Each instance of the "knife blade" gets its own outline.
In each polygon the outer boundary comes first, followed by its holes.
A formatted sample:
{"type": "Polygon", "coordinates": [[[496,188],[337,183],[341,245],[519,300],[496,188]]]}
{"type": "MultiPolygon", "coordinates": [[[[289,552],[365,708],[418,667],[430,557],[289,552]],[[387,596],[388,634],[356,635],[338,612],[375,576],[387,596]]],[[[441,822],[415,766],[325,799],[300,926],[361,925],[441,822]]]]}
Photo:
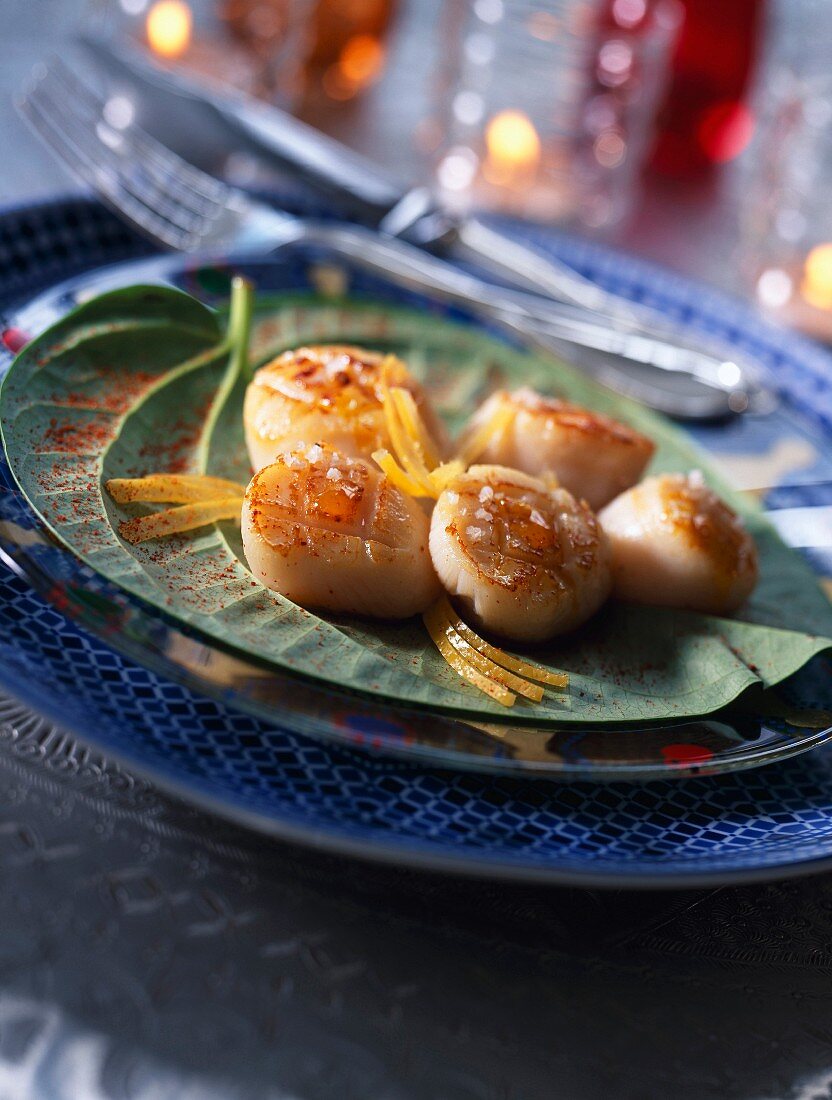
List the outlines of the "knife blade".
{"type": "MultiPolygon", "coordinates": [[[[374,162],[278,108],[226,86],[214,86],[209,80],[159,66],[128,45],[82,33],[78,41],[107,67],[207,109],[232,130],[249,141],[276,166],[336,205],[341,213],[371,227],[450,256],[484,266],[503,281],[605,314],[611,309],[611,296],[574,270],[484,225],[475,217],[457,218],[446,213],[427,187],[414,187],[385,171],[374,162]]],[[[620,317],[633,320],[636,314],[625,300],[617,297],[612,307],[620,317]]]]}
{"type": "Polygon", "coordinates": [[[132,47],[86,33],[78,41],[107,69],[143,87],[156,89],[201,108],[282,171],[330,202],[339,213],[377,230],[488,273],[499,282],[592,312],[594,322],[606,320],[613,329],[678,346],[681,362],[691,364],[701,357],[704,369],[698,372],[678,365],[669,371],[656,356],[653,369],[657,385],[670,392],[678,386],[681,398],[700,391],[703,400],[716,389],[729,394],[728,408],[741,412],[753,404],[758,410],[771,406],[771,396],[762,389],[755,364],[739,359],[734,350],[705,342],[700,334],[685,334],[656,311],[606,291],[565,264],[493,229],[474,216],[457,218],[446,212],[427,187],[412,187],[384,171],[367,158],[281,110],[230,88],[159,66],[132,47]]]}
{"type": "Polygon", "coordinates": [[[427,187],[410,185],[385,171],[373,161],[280,109],[225,85],[216,87],[207,79],[160,66],[127,44],[82,33],[78,41],[107,67],[209,110],[236,134],[248,140],[276,166],[336,205],[338,211],[374,229],[485,267],[503,281],[602,313],[633,321],[639,315],[630,302],[607,293],[572,269],[490,228],[475,217],[458,218],[447,213],[427,187]]]}

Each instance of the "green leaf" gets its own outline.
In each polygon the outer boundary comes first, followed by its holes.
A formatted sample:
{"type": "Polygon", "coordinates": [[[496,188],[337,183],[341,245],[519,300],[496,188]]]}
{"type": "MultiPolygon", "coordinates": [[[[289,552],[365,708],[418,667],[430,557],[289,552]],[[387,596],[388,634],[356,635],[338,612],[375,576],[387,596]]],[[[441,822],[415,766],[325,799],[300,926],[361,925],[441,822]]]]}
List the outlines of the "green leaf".
{"type": "Polygon", "coordinates": [[[397,353],[422,377],[453,429],[494,386],[527,383],[623,417],[659,443],[654,470],[704,468],[709,479],[744,516],[761,549],[762,580],[743,620],[724,620],[672,611],[612,604],[581,632],[533,652],[534,659],[573,674],[567,694],[547,693],[541,706],[519,703],[509,712],[462,683],[440,658],[418,619],[399,624],[322,618],[257,585],[244,566],[238,528],[229,523],[131,547],[118,538],[116,527],[136,509],[116,506],[102,489],[106,479],[177,470],[209,473],[245,482],[250,475],[242,431],[246,320],[244,299],[238,299],[227,338],[216,314],[177,291],[136,286],[89,302],[26,348],[14,363],[0,392],[0,423],[11,468],[33,507],[67,546],[125,589],[232,649],[308,677],[405,703],[434,707],[484,721],[501,717],[538,726],[552,724],[660,721],[710,713],[753,685],[771,686],[832,644],[832,611],[806,562],[785,547],[757,510],[718,479],[682,433],[657,416],[605,391],[564,365],[505,346],[474,329],[421,313],[358,302],[325,303],[302,295],[259,301],[251,351],[256,360],[303,342],[354,342],[397,353]]]}

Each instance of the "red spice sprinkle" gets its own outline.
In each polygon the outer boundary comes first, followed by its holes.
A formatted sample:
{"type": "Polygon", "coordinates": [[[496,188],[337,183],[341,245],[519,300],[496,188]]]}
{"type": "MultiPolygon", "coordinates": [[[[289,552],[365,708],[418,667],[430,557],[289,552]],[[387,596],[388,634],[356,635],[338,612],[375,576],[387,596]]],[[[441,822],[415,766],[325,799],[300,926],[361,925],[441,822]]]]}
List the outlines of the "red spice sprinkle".
{"type": "Polygon", "coordinates": [[[113,426],[109,419],[93,418],[84,423],[66,422],[61,423],[56,418],[52,418],[46,431],[43,436],[43,443],[48,445],[48,449],[67,453],[82,454],[102,449],[113,437],[113,426]]]}
{"type": "Polygon", "coordinates": [[[199,442],[205,420],[213,398],[208,398],[200,409],[186,419],[182,416],[167,430],[165,439],[158,442],[149,441],[143,445],[138,456],[155,469],[162,469],[170,473],[180,473],[187,470],[194,450],[199,442]]]}

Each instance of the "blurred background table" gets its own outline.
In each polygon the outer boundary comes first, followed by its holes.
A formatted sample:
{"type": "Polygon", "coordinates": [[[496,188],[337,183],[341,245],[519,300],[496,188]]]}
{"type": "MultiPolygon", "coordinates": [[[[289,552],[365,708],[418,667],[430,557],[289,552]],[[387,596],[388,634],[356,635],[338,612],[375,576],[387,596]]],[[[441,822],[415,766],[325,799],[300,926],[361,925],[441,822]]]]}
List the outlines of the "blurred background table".
{"type": "MultiPolygon", "coordinates": [[[[735,187],[729,170],[706,182],[682,183],[651,176],[638,196],[636,208],[626,222],[606,233],[605,240],[736,293],[740,290],[732,263],[739,237],[735,187]]],[[[431,66],[423,60],[436,56],[442,0],[420,0],[402,5],[390,44],[391,50],[382,79],[335,115],[338,138],[407,178],[419,170],[420,163],[411,138],[415,127],[429,114],[431,66]]],[[[68,38],[77,25],[86,4],[82,0],[5,0],[4,11],[8,40],[15,44],[0,74],[0,92],[6,105],[23,85],[35,61],[51,52],[65,52],[68,38]]],[[[12,111],[5,109],[0,114],[0,138],[5,149],[15,151],[0,167],[0,197],[3,201],[32,200],[72,189],[73,184],[12,111]]],[[[212,164],[211,135],[176,131],[176,120],[154,120],[157,136],[173,137],[207,168],[212,164]]],[[[320,110],[311,112],[311,122],[332,127],[332,118],[320,110]]]]}
{"type": "MultiPolygon", "coordinates": [[[[551,1098],[807,1100],[832,1096],[832,876],[735,889],[648,894],[546,889],[455,880],[343,860],[267,842],[185,807],[7,701],[0,713],[0,1096],[22,1100],[168,1099],[349,1100],[529,1100],[551,1098]]],[[[62,47],[82,5],[76,0],[4,0],[6,55],[0,71],[0,196],[4,203],[35,201],[71,186],[7,106],[37,58],[62,47]]],[[[666,183],[647,188],[634,217],[613,241],[732,290],[737,211],[721,185],[688,196],[666,183]]],[[[400,137],[419,113],[424,89],[417,59],[434,27],[438,0],[409,5],[387,81],[358,105],[343,136],[379,159],[405,149],[400,137]]]]}

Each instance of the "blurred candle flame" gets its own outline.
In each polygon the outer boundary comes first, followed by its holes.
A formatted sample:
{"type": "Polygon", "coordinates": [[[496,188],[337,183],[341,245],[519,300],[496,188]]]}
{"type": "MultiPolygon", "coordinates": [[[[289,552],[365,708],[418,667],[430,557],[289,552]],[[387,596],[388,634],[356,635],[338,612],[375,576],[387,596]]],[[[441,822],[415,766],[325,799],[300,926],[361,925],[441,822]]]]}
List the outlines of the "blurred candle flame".
{"type": "Polygon", "coordinates": [[[184,0],[157,0],[149,10],[146,21],[146,32],[149,45],[156,54],[166,58],[177,58],[185,52],[191,42],[193,17],[190,7],[184,0]]]}
{"type": "Polygon", "coordinates": [[[345,79],[361,87],[370,82],[380,72],[384,58],[384,49],[381,42],[374,36],[366,34],[352,36],[342,50],[338,64],[345,79]]]}
{"type": "Polygon", "coordinates": [[[385,50],[381,41],[375,36],[368,34],[360,34],[351,36],[343,47],[336,62],[328,67],[323,76],[323,86],[326,93],[333,99],[344,100],[351,98],[374,81],[381,73],[385,58],[385,50]]]}
{"type": "Polygon", "coordinates": [[[807,256],[804,265],[803,279],[801,285],[801,294],[808,303],[820,309],[828,310],[832,309],[832,243],[824,243],[813,247],[807,256]]]}
{"type": "Polygon", "coordinates": [[[520,111],[508,109],[500,112],[491,119],[486,129],[485,138],[487,157],[483,167],[483,173],[490,182],[504,184],[515,182],[532,174],[539,164],[541,153],[540,139],[534,125],[526,114],[520,111]]]}

